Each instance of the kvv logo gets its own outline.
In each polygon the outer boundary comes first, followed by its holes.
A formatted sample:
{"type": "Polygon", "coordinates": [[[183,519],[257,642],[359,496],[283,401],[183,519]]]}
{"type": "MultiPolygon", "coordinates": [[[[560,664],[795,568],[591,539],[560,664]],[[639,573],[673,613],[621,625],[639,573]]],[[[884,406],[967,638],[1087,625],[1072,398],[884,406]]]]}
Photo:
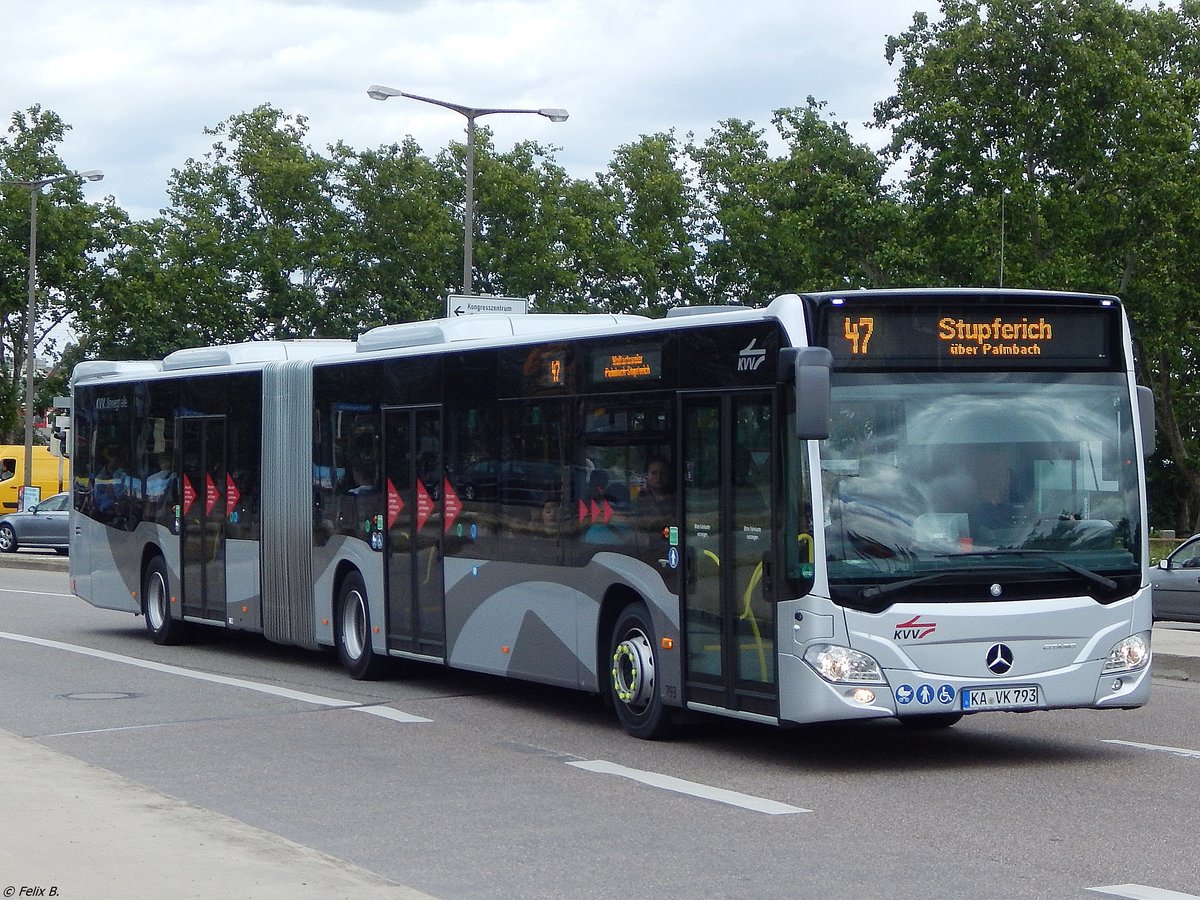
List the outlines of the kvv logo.
{"type": "Polygon", "coordinates": [[[737,371],[755,371],[762,366],[766,359],[767,350],[756,347],[757,339],[752,339],[748,345],[739,352],[737,367],[737,371]]]}
{"type": "Polygon", "coordinates": [[[934,632],[937,627],[936,623],[921,622],[919,614],[906,621],[896,624],[894,634],[894,640],[921,640],[934,632]]]}

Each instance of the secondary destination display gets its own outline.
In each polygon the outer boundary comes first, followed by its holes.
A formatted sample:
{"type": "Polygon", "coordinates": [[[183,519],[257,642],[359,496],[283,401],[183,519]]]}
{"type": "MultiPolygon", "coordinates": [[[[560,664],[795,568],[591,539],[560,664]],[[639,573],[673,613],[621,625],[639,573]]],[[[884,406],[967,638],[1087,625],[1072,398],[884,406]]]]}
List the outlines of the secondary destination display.
{"type": "Polygon", "coordinates": [[[825,308],[824,342],[840,368],[883,368],[896,366],[1006,368],[1060,368],[1065,366],[1108,370],[1114,363],[1113,343],[1119,321],[1117,307],[1079,307],[965,306],[859,305],[850,302],[825,308]]]}
{"type": "Polygon", "coordinates": [[[615,382],[658,380],[662,374],[662,353],[660,348],[620,347],[622,348],[607,348],[595,351],[592,356],[592,381],[596,384],[615,382]]]}

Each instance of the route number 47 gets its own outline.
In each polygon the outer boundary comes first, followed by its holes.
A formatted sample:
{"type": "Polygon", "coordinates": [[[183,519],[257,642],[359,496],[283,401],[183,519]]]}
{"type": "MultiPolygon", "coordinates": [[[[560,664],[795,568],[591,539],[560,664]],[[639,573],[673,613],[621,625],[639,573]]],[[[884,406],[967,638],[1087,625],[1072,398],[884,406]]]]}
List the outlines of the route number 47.
{"type": "Polygon", "coordinates": [[[873,333],[874,325],[874,317],[860,317],[856,320],[846,317],[844,321],[844,336],[851,344],[852,355],[866,355],[868,351],[868,345],[873,333]]]}

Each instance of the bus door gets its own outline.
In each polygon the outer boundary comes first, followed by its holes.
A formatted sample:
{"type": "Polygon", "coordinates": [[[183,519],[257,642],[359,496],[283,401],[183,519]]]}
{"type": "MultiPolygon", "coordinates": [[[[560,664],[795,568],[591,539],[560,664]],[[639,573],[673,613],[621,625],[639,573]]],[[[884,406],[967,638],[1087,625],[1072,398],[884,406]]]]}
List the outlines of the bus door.
{"type": "Polygon", "coordinates": [[[774,604],[769,602],[772,570],[771,507],[773,470],[773,395],[769,392],[690,394],[681,396],[682,447],[680,456],[683,509],[681,541],[684,571],[683,587],[687,693],[688,701],[771,716],[777,714],[774,604]]]}
{"type": "Polygon", "coordinates": [[[182,577],[181,592],[183,615],[224,623],[226,619],[225,547],[227,514],[226,504],[227,478],[225,449],[226,421],[224,415],[179,418],[178,445],[181,449],[180,541],[182,577]]]}
{"type": "Polygon", "coordinates": [[[445,653],[445,630],[442,549],[444,483],[441,446],[441,407],[385,408],[384,412],[384,472],[386,531],[385,541],[388,615],[387,638],[388,648],[443,660],[445,653]]]}

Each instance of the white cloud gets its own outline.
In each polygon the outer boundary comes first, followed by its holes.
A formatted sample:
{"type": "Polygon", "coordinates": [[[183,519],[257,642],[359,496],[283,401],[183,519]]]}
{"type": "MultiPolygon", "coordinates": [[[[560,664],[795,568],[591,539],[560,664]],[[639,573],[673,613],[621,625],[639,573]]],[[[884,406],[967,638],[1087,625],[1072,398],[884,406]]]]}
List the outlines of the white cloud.
{"type": "Polygon", "coordinates": [[[829,111],[848,123],[856,137],[877,146],[883,138],[861,127],[891,88],[894,76],[883,58],[886,36],[904,31],[916,10],[937,11],[937,0],[742,0],[737,4],[721,0],[503,0],[499,2],[372,0],[199,0],[195,2],[77,0],[69,4],[8,0],[0,46],[0,113],[7,115],[37,103],[58,113],[73,128],[60,151],[70,166],[105,170],[104,189],[135,217],[153,216],[164,203],[169,172],[212,145],[204,129],[265,102],[308,118],[312,144],[320,149],[338,140],[363,149],[413,136],[430,154],[463,136],[463,120],[446,110],[401,99],[376,104],[365,96],[366,85],[378,82],[428,96],[479,106],[568,108],[572,118],[560,126],[535,116],[495,116],[485,120],[502,148],[526,137],[561,148],[556,158],[574,177],[591,177],[608,163],[614,149],[644,134],[670,130],[703,138],[720,121],[736,117],[766,127],[774,108],[802,105],[807,95],[829,101],[829,111]]]}

